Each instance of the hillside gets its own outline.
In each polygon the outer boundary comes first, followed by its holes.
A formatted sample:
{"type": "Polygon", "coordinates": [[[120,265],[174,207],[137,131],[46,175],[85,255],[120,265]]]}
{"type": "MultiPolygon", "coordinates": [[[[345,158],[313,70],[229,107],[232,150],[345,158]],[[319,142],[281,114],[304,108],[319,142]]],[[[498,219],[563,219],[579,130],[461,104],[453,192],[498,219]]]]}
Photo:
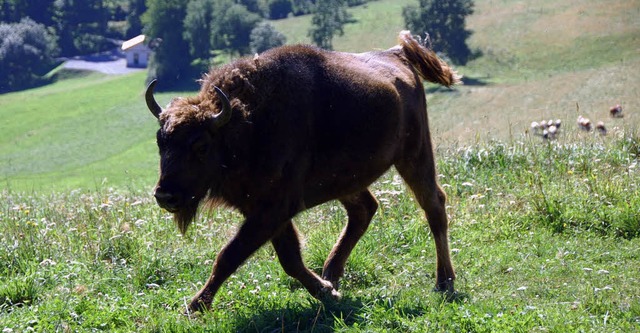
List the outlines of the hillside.
{"type": "Polygon", "coordinates": [[[70,187],[96,188],[105,185],[133,185],[150,184],[156,171],[154,132],[155,134],[155,119],[146,110],[143,99],[145,73],[121,76],[110,76],[95,74],[62,81],[55,84],[22,92],[0,95],[0,117],[4,120],[0,126],[0,149],[2,157],[0,168],[2,188],[53,190],[70,187]]]}
{"type": "MultiPolygon", "coordinates": [[[[225,270],[233,260],[215,260],[220,253],[231,254],[248,243],[233,237],[240,230],[267,233],[270,222],[241,224],[242,214],[227,207],[201,211],[185,235],[176,230],[171,213],[159,207],[150,192],[158,177],[157,121],[146,108],[143,97],[145,73],[112,76],[64,71],[65,79],[45,87],[0,96],[0,326],[3,332],[544,332],[640,332],[640,117],[638,111],[640,81],[640,0],[579,0],[555,1],[477,0],[477,12],[468,22],[476,32],[470,42],[485,55],[460,69],[468,83],[451,90],[428,85],[429,116],[435,143],[438,181],[446,194],[449,247],[456,273],[454,293],[433,292],[439,262],[428,220],[396,170],[388,172],[368,188],[379,203],[366,232],[349,257],[339,287],[342,300],[320,302],[283,270],[273,244],[265,244],[223,283],[207,313],[185,312],[185,307],[212,272],[214,262],[225,270]],[[554,117],[564,120],[558,140],[548,141],[525,133],[531,121],[554,117]],[[578,112],[597,121],[604,120],[611,131],[605,136],[578,130],[575,122],[578,112]],[[608,118],[608,107],[615,103],[623,104],[625,118],[608,118]]],[[[349,236],[369,209],[349,199],[350,212],[337,200],[301,212],[292,219],[299,234],[304,265],[320,275],[337,238],[349,243],[349,236]]],[[[347,34],[334,42],[336,49],[354,51],[389,48],[402,28],[401,7],[416,0],[379,0],[352,10],[358,22],[346,27],[347,34]]],[[[304,42],[310,16],[274,22],[292,41],[304,42]]],[[[191,92],[175,91],[155,94],[160,105],[191,92]]],[[[259,209],[266,217],[278,203],[262,196],[259,209]]],[[[285,243],[296,243],[280,234],[285,243]]]]}
{"type": "MultiPolygon", "coordinates": [[[[467,22],[474,32],[470,44],[484,53],[482,57],[458,69],[466,78],[467,84],[450,91],[428,87],[429,115],[436,142],[440,147],[492,139],[508,140],[520,138],[533,120],[560,118],[565,122],[565,132],[574,133],[579,104],[579,113],[595,121],[604,120],[609,128],[638,127],[640,104],[640,1],[613,0],[605,3],[595,0],[539,1],[534,4],[515,0],[478,0],[474,14],[467,22]],[[608,107],[617,103],[623,104],[626,116],[622,119],[614,120],[607,118],[608,107]]],[[[0,144],[2,188],[21,189],[48,189],[98,186],[103,183],[116,186],[152,186],[155,177],[157,161],[154,142],[155,120],[147,112],[142,99],[144,73],[123,76],[107,76],[96,74],[62,81],[52,85],[18,93],[0,95],[0,144]]],[[[346,27],[344,36],[335,39],[335,49],[356,52],[393,46],[398,32],[404,28],[400,10],[412,0],[381,0],[351,10],[357,22],[346,27]]],[[[303,16],[273,22],[288,38],[288,42],[308,42],[306,35],[311,16],[303,16]]],[[[159,102],[166,103],[172,96],[189,94],[174,92],[158,95],[159,102]]]]}
{"type": "MultiPolygon", "coordinates": [[[[603,120],[611,126],[622,126],[622,122],[612,122],[607,119],[608,107],[620,103],[629,112],[623,123],[637,125],[639,117],[633,115],[633,110],[640,110],[640,19],[640,2],[619,0],[608,1],[586,0],[555,1],[477,0],[474,15],[468,18],[468,27],[475,32],[470,39],[471,46],[482,51],[484,56],[458,69],[466,78],[467,85],[456,88],[454,92],[431,94],[428,98],[431,123],[440,142],[465,142],[478,139],[504,139],[520,136],[532,121],[558,117],[572,126],[577,118],[576,103],[580,104],[580,113],[594,120],[603,120]]],[[[397,32],[403,29],[402,7],[417,1],[411,0],[373,2],[366,6],[353,9],[352,13],[358,22],[345,28],[345,35],[334,40],[335,50],[358,52],[374,49],[384,49],[394,45],[397,32]]],[[[310,24],[310,16],[275,22],[276,28],[284,33],[290,42],[309,42],[306,32],[310,24]]]]}

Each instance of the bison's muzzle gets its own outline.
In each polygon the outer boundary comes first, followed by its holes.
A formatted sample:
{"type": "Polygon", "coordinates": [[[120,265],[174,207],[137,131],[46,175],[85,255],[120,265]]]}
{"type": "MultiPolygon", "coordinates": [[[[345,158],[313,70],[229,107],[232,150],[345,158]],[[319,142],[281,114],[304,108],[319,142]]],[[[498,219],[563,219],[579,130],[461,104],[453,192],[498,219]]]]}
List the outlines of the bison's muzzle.
{"type": "Polygon", "coordinates": [[[166,191],[160,187],[156,187],[154,192],[154,196],[159,206],[164,209],[172,213],[176,213],[180,208],[183,204],[183,196],[178,193],[173,193],[166,191]]]}

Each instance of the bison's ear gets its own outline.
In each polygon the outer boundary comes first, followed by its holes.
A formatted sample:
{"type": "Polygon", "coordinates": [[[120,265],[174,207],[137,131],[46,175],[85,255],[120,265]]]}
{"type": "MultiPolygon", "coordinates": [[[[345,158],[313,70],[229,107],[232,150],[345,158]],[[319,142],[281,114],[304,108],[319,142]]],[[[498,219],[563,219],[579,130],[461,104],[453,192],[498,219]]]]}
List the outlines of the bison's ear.
{"type": "Polygon", "coordinates": [[[160,113],[162,113],[162,109],[155,100],[153,94],[155,86],[157,83],[157,79],[156,81],[155,79],[150,82],[148,86],[145,94],[145,98],[147,106],[153,115],[157,118],[159,118],[160,113]]]}
{"type": "Polygon", "coordinates": [[[225,125],[231,118],[232,112],[230,102],[228,98],[220,88],[214,86],[214,89],[220,100],[222,105],[222,110],[212,118],[212,124],[215,128],[219,128],[225,125]]]}

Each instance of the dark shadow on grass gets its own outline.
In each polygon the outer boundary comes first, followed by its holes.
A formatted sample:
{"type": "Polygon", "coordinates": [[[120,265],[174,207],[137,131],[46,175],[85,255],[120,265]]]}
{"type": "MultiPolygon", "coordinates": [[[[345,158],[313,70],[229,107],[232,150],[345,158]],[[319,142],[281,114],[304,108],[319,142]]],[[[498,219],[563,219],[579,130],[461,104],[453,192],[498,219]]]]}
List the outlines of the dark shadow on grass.
{"type": "Polygon", "coordinates": [[[480,78],[476,78],[467,76],[463,76],[462,80],[464,84],[464,85],[471,86],[485,86],[490,84],[486,81],[489,77],[480,78]]]}
{"type": "Polygon", "coordinates": [[[84,55],[72,57],[72,59],[88,61],[89,62],[109,62],[118,60],[126,57],[123,51],[118,47],[102,52],[88,55],[84,55]]]}
{"type": "MultiPolygon", "coordinates": [[[[235,318],[234,331],[239,332],[333,332],[338,328],[342,329],[356,326],[362,328],[367,326],[367,314],[373,306],[378,307],[382,306],[387,311],[395,311],[404,317],[413,318],[425,315],[425,304],[416,304],[409,306],[398,306],[394,300],[379,302],[376,298],[362,297],[346,297],[338,302],[326,302],[322,304],[316,302],[309,298],[310,302],[307,306],[297,303],[287,307],[273,307],[263,306],[255,309],[255,314],[243,317],[239,316],[235,318]]],[[[470,298],[469,294],[465,292],[443,293],[433,291],[433,295],[440,295],[442,302],[453,303],[461,303],[470,298]]]]}
{"type": "Polygon", "coordinates": [[[350,327],[364,319],[361,315],[364,305],[360,299],[356,298],[345,298],[338,302],[327,302],[322,304],[312,301],[306,306],[300,304],[292,305],[292,307],[262,308],[255,309],[255,315],[244,317],[237,317],[234,326],[234,331],[241,332],[333,332],[336,325],[345,325],[350,327]],[[340,324],[336,323],[340,320],[340,324]]]}
{"type": "MultiPolygon", "coordinates": [[[[208,72],[208,69],[201,67],[193,67],[188,69],[178,77],[170,79],[159,79],[155,89],[156,92],[164,92],[162,93],[174,92],[179,95],[189,92],[197,93],[201,87],[199,80],[203,77],[204,74],[208,72]]],[[[156,77],[151,74],[147,79],[149,80],[156,77]]]]}
{"type": "MultiPolygon", "coordinates": [[[[482,86],[491,85],[487,81],[488,77],[481,77],[483,78],[475,77],[477,78],[467,76],[463,76],[462,79],[463,85],[468,86],[482,86]]],[[[451,88],[444,87],[444,86],[433,84],[429,84],[426,89],[426,93],[434,93],[438,92],[443,93],[455,92],[456,90],[455,86],[451,88]]]]}
{"type": "Polygon", "coordinates": [[[443,301],[450,303],[463,303],[465,300],[470,299],[470,294],[469,294],[465,292],[457,291],[453,291],[455,292],[436,292],[441,295],[443,299],[443,301]]]}

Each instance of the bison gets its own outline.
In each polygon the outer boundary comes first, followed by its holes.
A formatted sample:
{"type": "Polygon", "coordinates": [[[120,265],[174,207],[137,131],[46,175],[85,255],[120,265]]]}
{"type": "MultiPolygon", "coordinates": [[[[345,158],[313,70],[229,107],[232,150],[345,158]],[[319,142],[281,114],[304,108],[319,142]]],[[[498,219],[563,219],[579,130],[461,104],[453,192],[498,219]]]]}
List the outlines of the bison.
{"type": "Polygon", "coordinates": [[[201,89],[197,96],[173,99],[166,108],[161,108],[153,97],[155,81],[150,83],[145,94],[147,106],[159,122],[157,141],[160,157],[160,176],[154,192],[158,205],[173,214],[175,223],[181,232],[185,233],[201,205],[210,208],[222,205],[236,209],[243,215],[244,221],[235,235],[217,255],[210,277],[188,305],[187,311],[208,310],[214,296],[225,280],[254,252],[270,240],[285,272],[297,280],[317,299],[340,299],[337,287],[349,255],[366,230],[379,205],[368,187],[392,166],[396,168],[425,212],[435,242],[437,262],[436,291],[453,292],[455,275],[448,246],[448,223],[445,208],[445,194],[438,184],[427,114],[423,79],[446,86],[460,83],[460,76],[431,50],[417,42],[407,30],[399,34],[399,45],[386,50],[355,54],[329,51],[306,45],[283,46],[212,69],[201,81],[201,89]],[[300,241],[292,220],[299,212],[335,199],[339,200],[346,210],[349,219],[325,262],[320,276],[313,272],[303,264],[300,241]]]}

